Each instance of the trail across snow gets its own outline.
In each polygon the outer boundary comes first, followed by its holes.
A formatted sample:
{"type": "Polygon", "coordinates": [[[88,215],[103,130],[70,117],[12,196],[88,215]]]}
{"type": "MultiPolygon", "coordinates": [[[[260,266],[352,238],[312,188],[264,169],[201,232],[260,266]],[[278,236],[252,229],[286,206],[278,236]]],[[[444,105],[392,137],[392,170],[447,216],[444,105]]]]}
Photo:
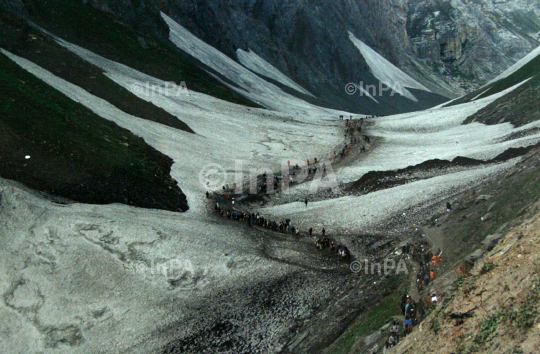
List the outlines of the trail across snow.
{"type": "Polygon", "coordinates": [[[452,160],[456,157],[460,156],[484,160],[489,160],[508,149],[512,147],[521,147],[531,145],[540,141],[540,133],[538,133],[507,141],[500,141],[504,137],[513,132],[521,131],[540,126],[540,122],[534,122],[519,128],[515,128],[509,123],[493,125],[485,125],[480,123],[462,124],[465,119],[492,102],[518,87],[519,84],[496,95],[472,102],[460,105],[423,111],[378,118],[374,120],[369,133],[374,139],[380,141],[380,145],[364,158],[358,160],[352,164],[341,168],[336,171],[338,178],[344,182],[354,181],[369,171],[379,171],[400,169],[418,164],[431,159],[452,160]]]}
{"type": "MultiPolygon", "coordinates": [[[[248,175],[250,169],[265,170],[279,170],[286,161],[301,162],[323,151],[330,151],[341,142],[341,134],[337,122],[319,111],[306,119],[301,119],[287,114],[260,109],[248,108],[218,100],[209,96],[194,92],[189,95],[166,95],[155,86],[157,91],[137,92],[141,97],[150,101],[179,117],[197,133],[191,134],[129,115],[109,103],[58,77],[30,62],[4,51],[14,61],[73,100],[82,103],[97,114],[114,122],[140,136],[149,144],[172,158],[174,162],[171,173],[187,196],[191,212],[206,213],[205,203],[201,198],[206,191],[206,186],[200,180],[201,171],[211,164],[217,164],[223,167],[224,174],[222,183],[210,187],[219,188],[226,183],[232,185],[238,165],[239,171],[248,175]]],[[[135,87],[144,87],[149,80],[154,85],[165,87],[166,83],[82,50],[76,50],[82,57],[105,70],[107,76],[128,89],[135,87]]]]}

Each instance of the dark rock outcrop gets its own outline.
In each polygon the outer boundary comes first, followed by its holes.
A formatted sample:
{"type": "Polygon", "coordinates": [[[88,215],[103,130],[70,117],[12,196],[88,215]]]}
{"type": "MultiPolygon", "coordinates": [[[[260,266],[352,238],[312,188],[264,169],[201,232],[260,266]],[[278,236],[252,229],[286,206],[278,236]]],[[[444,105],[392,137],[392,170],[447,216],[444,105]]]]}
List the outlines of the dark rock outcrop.
{"type": "Polygon", "coordinates": [[[99,10],[112,15],[118,20],[142,34],[152,34],[162,38],[168,38],[168,27],[161,17],[160,12],[156,5],[152,2],[147,0],[81,0],[86,4],[90,5],[99,10]]]}

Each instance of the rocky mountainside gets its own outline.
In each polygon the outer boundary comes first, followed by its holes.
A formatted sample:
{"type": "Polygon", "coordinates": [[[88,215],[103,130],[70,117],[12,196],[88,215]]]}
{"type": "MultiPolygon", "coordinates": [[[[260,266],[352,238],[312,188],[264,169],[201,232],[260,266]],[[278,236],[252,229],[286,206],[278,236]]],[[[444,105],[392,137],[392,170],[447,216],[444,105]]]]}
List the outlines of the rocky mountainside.
{"type": "Polygon", "coordinates": [[[492,78],[535,47],[540,45],[540,7],[537,0],[512,0],[508,1],[480,0],[437,1],[431,0],[411,0],[408,7],[407,20],[407,33],[416,57],[433,66],[439,73],[451,76],[464,78],[473,83],[482,83],[492,78]]]}
{"type": "MultiPolygon", "coordinates": [[[[540,225],[540,215],[535,215],[504,235],[493,235],[501,239],[469,272],[460,272],[457,267],[451,289],[439,304],[431,309],[431,314],[391,352],[396,354],[445,352],[452,353],[483,353],[530,354],[539,352],[540,326],[539,320],[540,278],[540,264],[538,256],[538,245],[540,225]]],[[[538,211],[538,203],[528,210],[538,211]]]]}
{"type": "MultiPolygon", "coordinates": [[[[83,0],[88,4],[147,36],[156,36],[163,39],[168,39],[168,27],[158,13],[162,11],[198,37],[236,61],[242,52],[251,50],[320,100],[319,104],[370,114],[386,114],[425,108],[441,101],[440,96],[421,93],[418,102],[393,100],[382,97],[378,105],[368,98],[347,94],[345,87],[350,83],[380,86],[380,78],[374,77],[372,68],[349,37],[349,32],[436,94],[451,97],[464,94],[491,79],[540,44],[540,8],[536,0],[495,1],[491,0],[402,0],[334,1],[322,0],[310,1],[290,0],[279,2],[272,0],[193,0],[185,1],[169,0],[121,1],[99,0],[83,0]]],[[[19,14],[32,14],[33,5],[19,0],[2,0],[0,7],[19,14]]]]}

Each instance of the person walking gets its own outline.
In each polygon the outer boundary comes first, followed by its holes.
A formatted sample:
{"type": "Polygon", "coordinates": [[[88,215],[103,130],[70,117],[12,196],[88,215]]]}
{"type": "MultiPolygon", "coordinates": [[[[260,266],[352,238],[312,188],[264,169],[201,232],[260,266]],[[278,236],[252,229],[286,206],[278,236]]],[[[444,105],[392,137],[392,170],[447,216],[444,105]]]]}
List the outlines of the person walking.
{"type": "Polygon", "coordinates": [[[309,234],[311,237],[313,230],[313,229],[311,226],[309,229],[309,234]]]}
{"type": "Polygon", "coordinates": [[[323,226],[322,231],[322,236],[325,236],[325,229],[323,226]]]}
{"type": "Polygon", "coordinates": [[[306,197],[304,202],[306,207],[307,207],[308,203],[308,199],[306,197]]]}

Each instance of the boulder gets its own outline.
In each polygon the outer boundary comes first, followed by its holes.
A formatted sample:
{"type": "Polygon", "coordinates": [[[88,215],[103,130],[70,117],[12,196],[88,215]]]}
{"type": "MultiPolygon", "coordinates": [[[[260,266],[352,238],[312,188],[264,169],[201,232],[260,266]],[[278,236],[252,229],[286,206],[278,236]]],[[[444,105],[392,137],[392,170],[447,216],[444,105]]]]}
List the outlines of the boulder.
{"type": "Polygon", "coordinates": [[[483,254],[483,253],[482,249],[478,249],[471,253],[471,254],[464,258],[464,261],[471,263],[475,263],[480,259],[482,258],[483,254]]]}
{"type": "Polygon", "coordinates": [[[480,243],[484,246],[481,248],[485,251],[490,251],[494,248],[497,243],[503,236],[501,234],[495,233],[497,234],[489,235],[480,243]]]}
{"type": "Polygon", "coordinates": [[[494,197],[491,195],[479,195],[476,199],[476,203],[477,203],[488,200],[492,199],[494,197]]]}
{"type": "Polygon", "coordinates": [[[379,331],[381,332],[385,332],[388,331],[391,326],[391,323],[388,323],[386,324],[382,327],[381,327],[379,331]]]}
{"type": "Polygon", "coordinates": [[[382,333],[379,331],[377,331],[367,336],[364,340],[364,345],[367,347],[369,347],[373,345],[382,337],[382,333]]]}

